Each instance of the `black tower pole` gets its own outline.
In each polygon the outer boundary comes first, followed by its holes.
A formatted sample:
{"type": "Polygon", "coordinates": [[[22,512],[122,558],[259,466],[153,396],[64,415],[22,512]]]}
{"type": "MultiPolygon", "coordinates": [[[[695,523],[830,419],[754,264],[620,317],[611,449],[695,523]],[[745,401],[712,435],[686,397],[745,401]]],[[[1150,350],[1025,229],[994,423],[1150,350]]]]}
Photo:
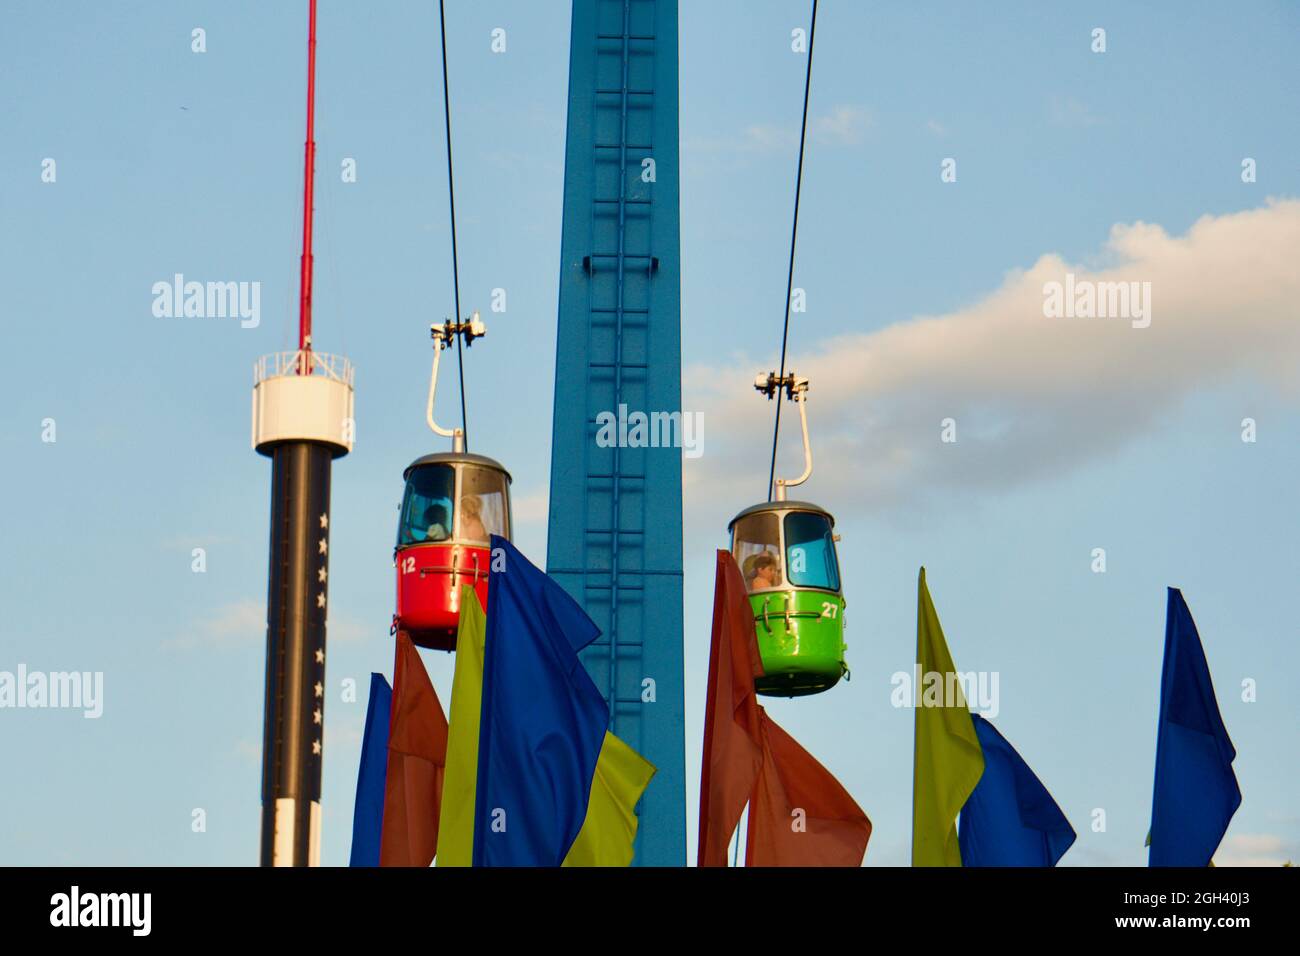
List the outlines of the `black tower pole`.
{"type": "Polygon", "coordinates": [[[310,442],[288,442],[273,448],[263,775],[262,865],[315,865],[318,861],[318,846],[323,740],[330,485],[332,452],[328,445],[310,442]]]}

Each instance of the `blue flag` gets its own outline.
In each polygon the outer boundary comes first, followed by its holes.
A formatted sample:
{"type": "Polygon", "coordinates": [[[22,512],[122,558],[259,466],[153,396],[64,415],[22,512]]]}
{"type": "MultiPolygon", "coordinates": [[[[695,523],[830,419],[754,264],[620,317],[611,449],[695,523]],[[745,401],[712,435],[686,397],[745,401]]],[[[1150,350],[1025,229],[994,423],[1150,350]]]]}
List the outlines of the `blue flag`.
{"type": "Polygon", "coordinates": [[[992,725],[977,714],[971,716],[984,757],[984,772],[960,813],[959,840],[962,866],[1031,867],[1054,867],[1076,838],[1075,832],[1047,790],[1020,756],[992,725]]]}
{"type": "Polygon", "coordinates": [[[560,866],[579,832],[587,811],[591,784],[608,723],[609,709],[577,654],[600,635],[599,629],[564,589],[526,559],[507,539],[492,535],[476,796],[473,863],[488,866],[560,866]]]}
{"type": "Polygon", "coordinates": [[[382,674],[372,672],[370,692],[359,768],[354,815],[353,838],[349,865],[353,867],[379,866],[387,768],[389,731],[392,690],[382,674]]]}
{"type": "Polygon", "coordinates": [[[1149,866],[1207,867],[1242,799],[1232,765],[1236,754],[1219,711],[1200,637],[1180,590],[1169,587],[1157,744],[1149,859],[1149,866]]]}

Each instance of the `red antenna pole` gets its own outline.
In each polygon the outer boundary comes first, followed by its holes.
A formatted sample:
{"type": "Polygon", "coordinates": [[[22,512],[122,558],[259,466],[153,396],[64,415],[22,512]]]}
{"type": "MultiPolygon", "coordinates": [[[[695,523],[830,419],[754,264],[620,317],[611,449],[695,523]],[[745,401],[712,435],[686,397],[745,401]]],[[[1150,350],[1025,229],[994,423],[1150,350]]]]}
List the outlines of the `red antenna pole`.
{"type": "Polygon", "coordinates": [[[312,369],[310,355],[312,342],[311,323],[312,288],[312,243],[314,164],[315,147],[314,134],[314,109],[317,1],[310,0],[308,58],[307,115],[305,153],[303,224],[303,243],[301,260],[300,295],[299,348],[304,353],[298,374],[310,374],[312,369]]]}

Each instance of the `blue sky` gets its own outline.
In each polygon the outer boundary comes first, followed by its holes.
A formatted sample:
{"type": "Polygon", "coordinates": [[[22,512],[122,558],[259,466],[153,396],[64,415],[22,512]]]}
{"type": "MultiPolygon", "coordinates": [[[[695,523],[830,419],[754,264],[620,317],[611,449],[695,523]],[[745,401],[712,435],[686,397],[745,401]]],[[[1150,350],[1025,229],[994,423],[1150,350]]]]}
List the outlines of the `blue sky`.
{"type": "MultiPolygon", "coordinates": [[[[809,310],[793,319],[791,364],[814,379],[809,408],[818,467],[806,492],[839,518],[853,680],[818,698],[770,704],[768,711],[841,779],[876,824],[867,865],[908,862],[912,713],[890,706],[890,678],[914,659],[916,569],[923,564],[957,666],[1000,674],[999,728],[1047,784],[1080,835],[1065,864],[1141,864],[1149,814],[1166,585],[1181,586],[1201,630],[1245,796],[1219,859],[1267,863],[1297,856],[1297,572],[1296,224],[1300,17],[1294,4],[857,4],[827,0],[819,15],[796,285],[808,289],[809,310]],[[1154,281],[1151,329],[1099,321],[1052,327],[1026,309],[1041,279],[1067,269],[1154,281]],[[939,444],[940,419],[957,419],[959,442],[939,444]],[[940,162],[956,158],[957,182],[940,182],[940,162]],[[1107,29],[1106,53],[1090,51],[1094,27],[1107,29]],[[1107,573],[1090,570],[1095,547],[1107,549],[1107,573]],[[1242,158],[1256,160],[1257,182],[1241,182],[1242,158]],[[1257,421],[1258,441],[1240,441],[1245,417],[1257,421]],[[1257,682],[1257,700],[1241,701],[1242,680],[1257,682]]],[[[9,3],[0,39],[0,237],[7,353],[0,431],[6,467],[0,569],[0,669],[103,671],[105,713],[0,710],[0,749],[11,772],[0,803],[0,863],[248,864],[257,857],[269,464],[248,447],[252,361],[294,343],[301,194],[305,3],[9,3]],[[262,282],[261,323],[153,317],[151,285],[179,271],[191,279],[262,282]],[[207,573],[190,572],[194,547],[207,549],[207,573]],[[207,53],[191,52],[193,28],[206,29],[207,53]],[[57,161],[57,182],[41,182],[43,159],[57,161]],[[206,810],[207,832],[191,832],[193,809],[206,810]],[[56,420],[57,442],[41,442],[45,418],[56,420]]],[[[431,323],[452,310],[436,10],[414,2],[359,4],[322,0],[319,24],[316,344],[357,364],[357,448],[334,467],[323,861],[346,863],[367,673],[391,669],[392,549],[403,467],[438,444],[423,423],[431,323]],[[346,678],[363,688],[355,704],[338,699],[346,678]],[[340,182],[343,159],[356,159],[357,182],[340,182]]],[[[776,360],[804,63],[788,46],[806,3],[686,3],[681,18],[684,407],[705,414],[705,456],[686,466],[687,806],[692,849],[713,563],[729,517],[761,496],[771,413],[748,383],[776,360]]],[[[545,539],[568,49],[568,3],[448,3],[462,292],[467,311],[505,287],[509,306],[466,358],[473,445],[513,470],[519,546],[542,563],[545,539]],[[507,30],[506,53],[489,50],[492,28],[507,30]]],[[[431,675],[447,700],[450,658],[426,654],[431,675]]],[[[794,443],[782,445],[783,471],[798,472],[794,443]]]]}

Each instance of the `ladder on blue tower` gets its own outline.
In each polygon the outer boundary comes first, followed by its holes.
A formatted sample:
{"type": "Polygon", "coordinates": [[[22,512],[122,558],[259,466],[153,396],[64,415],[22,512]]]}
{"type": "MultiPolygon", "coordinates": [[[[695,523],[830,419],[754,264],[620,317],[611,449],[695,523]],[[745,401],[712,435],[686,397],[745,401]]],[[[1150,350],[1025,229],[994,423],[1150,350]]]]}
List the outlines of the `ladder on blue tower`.
{"type": "Polygon", "coordinates": [[[680,253],[678,147],[678,13],[676,0],[573,0],[547,570],[578,601],[601,629],[601,638],[582,653],[584,664],[610,705],[611,730],[659,768],[639,806],[636,865],[685,865],[685,824],[681,448],[608,445],[599,441],[602,412],[615,416],[678,412],[681,399],[680,253]]]}

